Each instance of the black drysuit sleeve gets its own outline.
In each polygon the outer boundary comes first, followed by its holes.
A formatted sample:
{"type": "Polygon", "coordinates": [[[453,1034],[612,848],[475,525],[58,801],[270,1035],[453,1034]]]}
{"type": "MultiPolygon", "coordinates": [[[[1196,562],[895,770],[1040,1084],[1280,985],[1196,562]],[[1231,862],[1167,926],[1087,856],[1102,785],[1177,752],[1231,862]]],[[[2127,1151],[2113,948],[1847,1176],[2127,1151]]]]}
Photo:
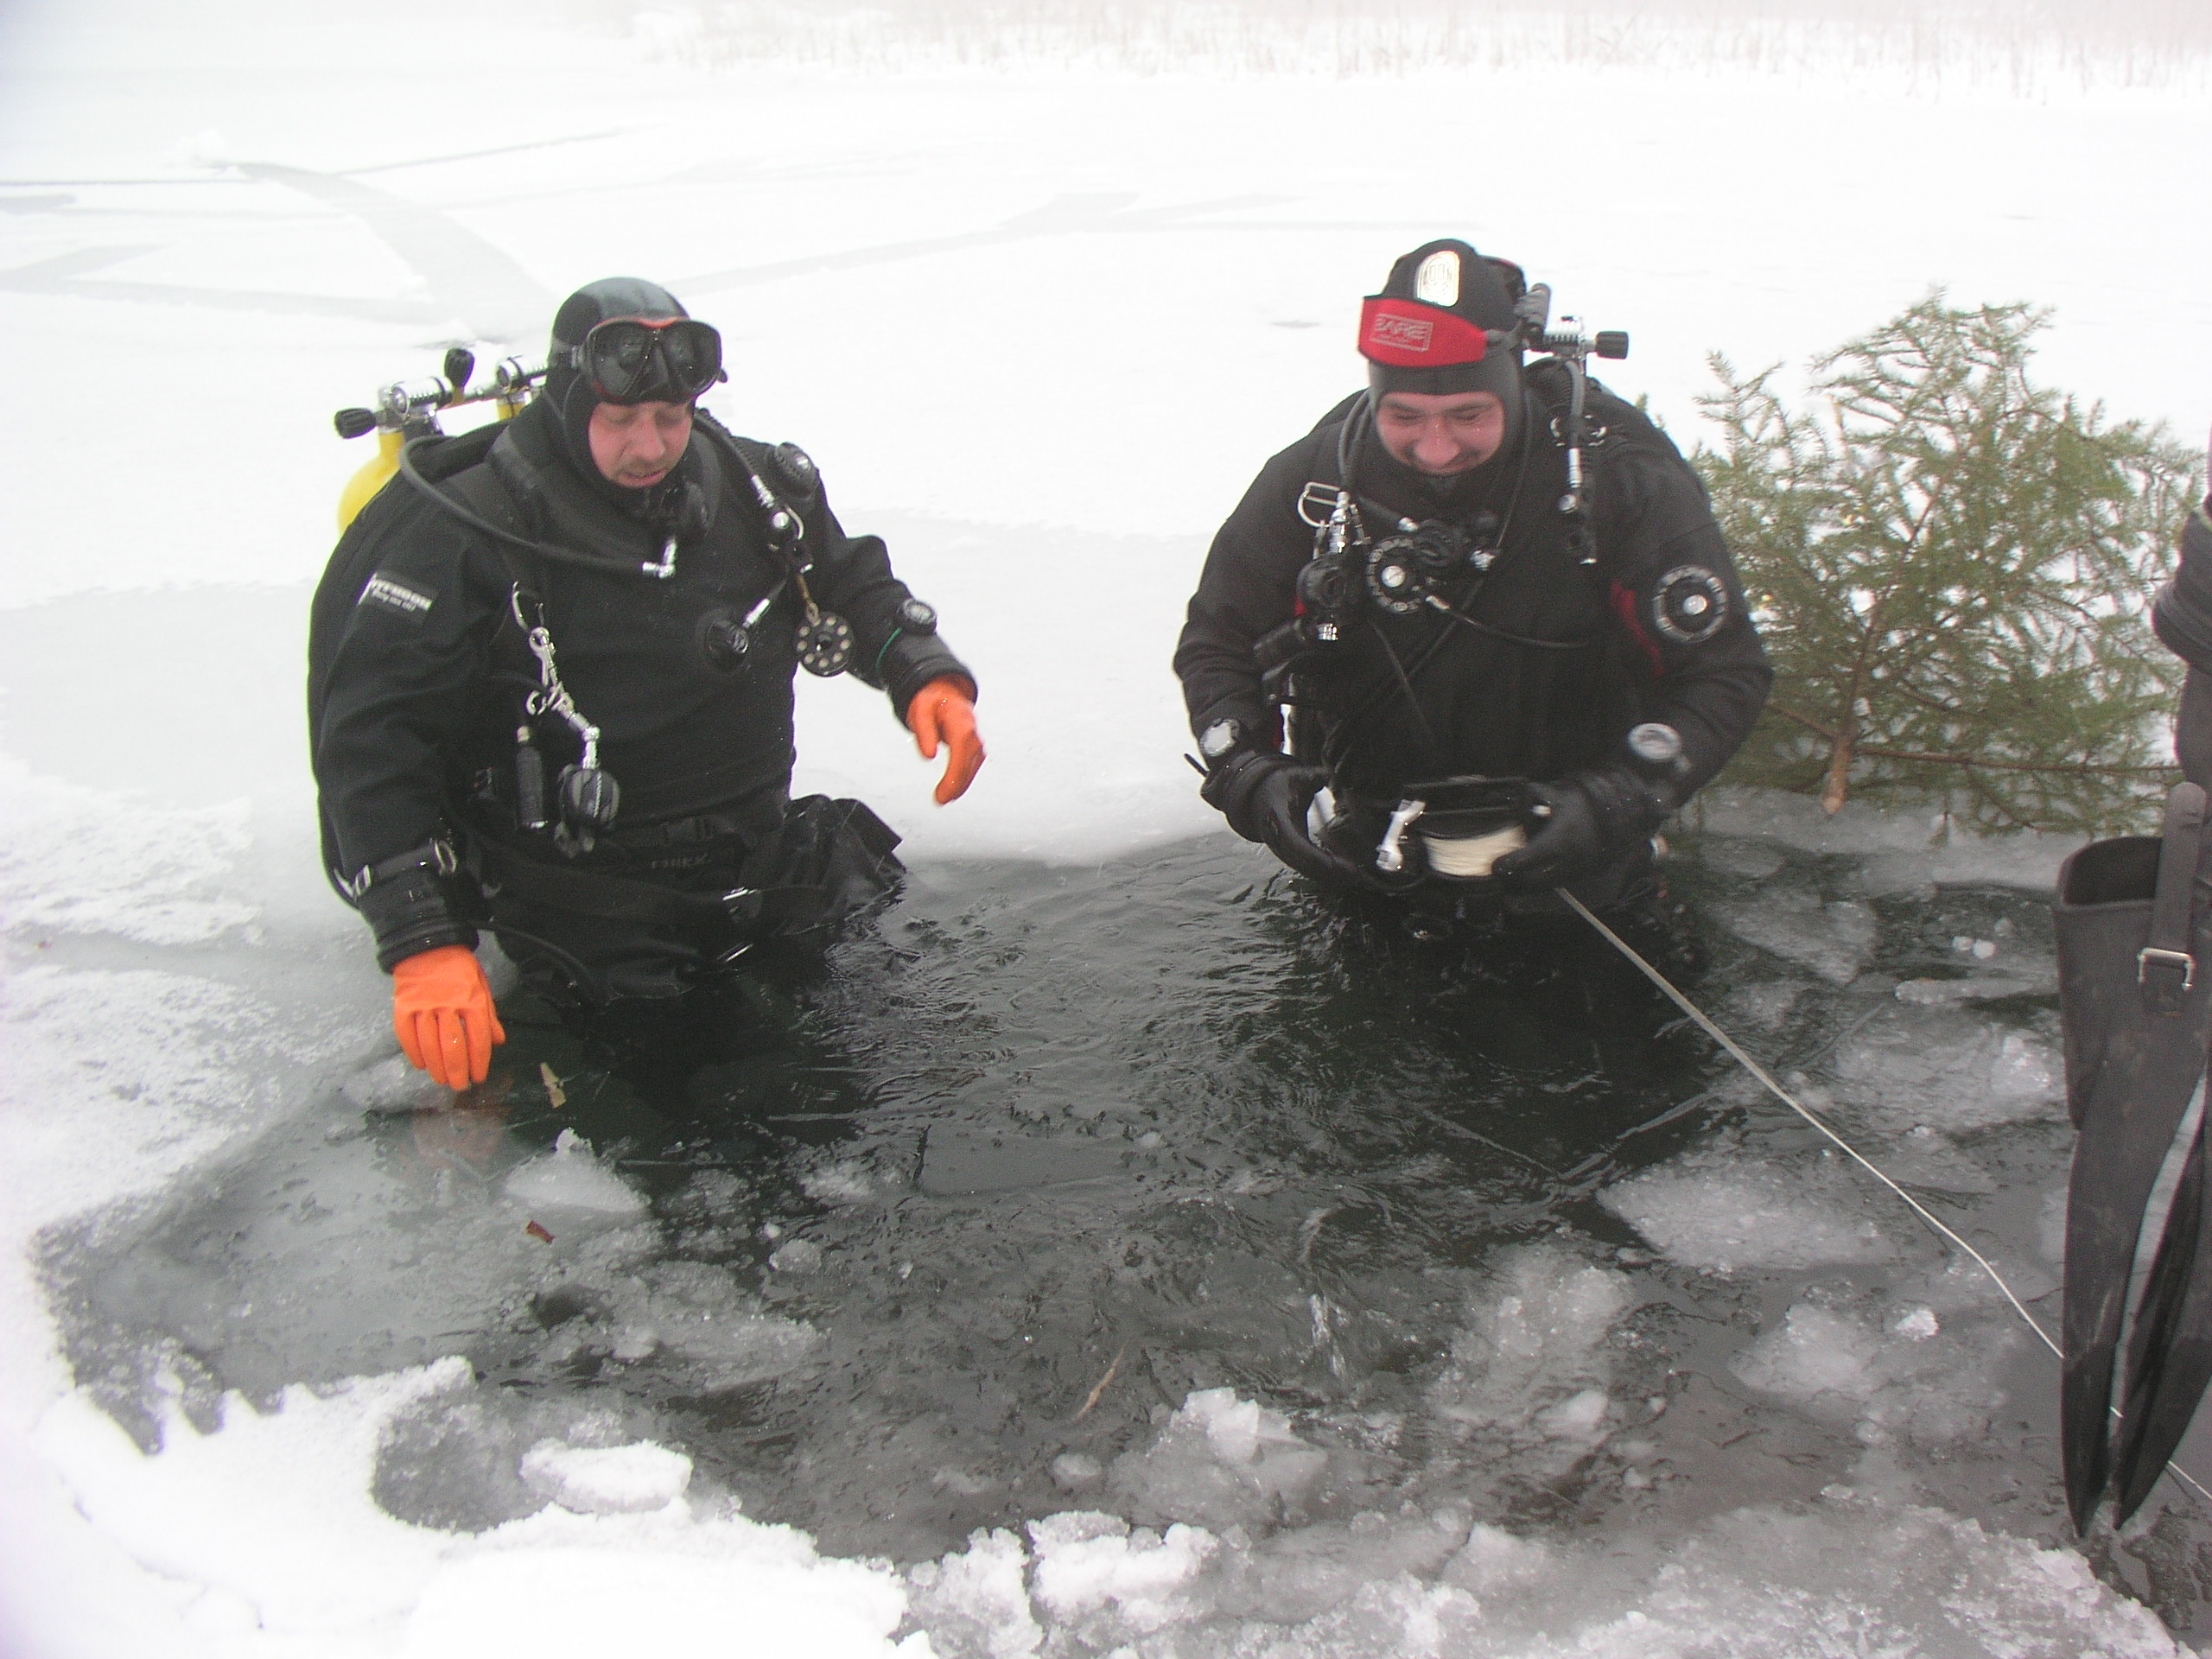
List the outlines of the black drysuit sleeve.
{"type": "Polygon", "coordinates": [[[933,622],[925,629],[914,627],[906,607],[912,594],[893,573],[884,541],[872,534],[851,537],[844,531],[824,499],[805,515],[807,543],[813,551],[813,568],[806,581],[818,606],[844,616],[854,627],[855,648],[849,672],[863,683],[887,692],[895,715],[903,721],[913,696],[931,681],[947,675],[964,679],[974,688],[975,676],[936,634],[933,622]]]}
{"type": "Polygon", "coordinates": [[[1609,398],[1611,424],[1617,437],[1595,459],[1593,490],[1601,569],[1608,572],[1607,595],[1631,673],[1642,681],[1638,718],[1672,726],[1681,736],[1686,768],[1676,798],[1682,800],[1716,775],[1749,737],[1766,702],[1772,677],[1739,578],[1700,481],[1669,439],[1633,408],[1609,398]]]}
{"type": "Polygon", "coordinates": [[[2155,601],[2152,620],[2158,638],[2194,669],[2212,672],[2212,501],[2193,511],[2183,531],[2179,563],[2175,576],[2160,588],[2155,601]]]}
{"type": "Polygon", "coordinates": [[[502,569],[474,533],[425,503],[413,505],[375,545],[373,559],[334,560],[331,582],[344,565],[368,570],[353,600],[328,666],[314,762],[322,804],[335,834],[342,871],[350,873],[424,843],[440,832],[446,758],[454,753],[474,706],[491,638],[505,613],[509,588],[502,569]]]}
{"type": "Polygon", "coordinates": [[[334,886],[362,912],[377,935],[380,966],[445,944],[474,944],[476,935],[456,894],[454,873],[423,868],[363,877],[442,836],[448,766],[474,713],[493,636],[505,613],[509,584],[495,556],[453,519],[397,484],[371,503],[342,539],[315,597],[317,647],[310,660],[312,758],[334,886]]]}
{"type": "Polygon", "coordinates": [[[2212,786],[2212,499],[2191,513],[2183,531],[2179,563],[2175,576],[2160,588],[2153,606],[2152,624],[2158,639],[2190,665],[2176,719],[2175,754],[2188,780],[2212,786]]]}
{"type": "Polygon", "coordinates": [[[1222,720],[1233,720],[1253,738],[1273,730],[1274,712],[1266,703],[1252,651],[1253,642],[1293,619],[1298,575],[1313,552],[1315,531],[1299,518],[1295,505],[1313,472],[1318,436],[1310,435],[1271,459],[1213,537],[1173,659],[1173,670],[1181,680],[1192,732],[1198,734],[1222,720]]]}

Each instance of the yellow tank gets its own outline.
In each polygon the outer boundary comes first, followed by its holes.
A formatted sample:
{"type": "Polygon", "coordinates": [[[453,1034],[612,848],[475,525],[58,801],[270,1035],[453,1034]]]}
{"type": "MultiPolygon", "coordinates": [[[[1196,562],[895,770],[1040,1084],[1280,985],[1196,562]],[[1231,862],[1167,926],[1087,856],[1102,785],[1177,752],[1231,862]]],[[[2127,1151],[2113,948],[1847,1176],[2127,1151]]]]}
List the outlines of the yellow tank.
{"type": "Polygon", "coordinates": [[[358,513],[395,476],[404,435],[393,429],[378,431],[378,453],[351,477],[342,491],[337,517],[341,536],[358,513]]]}
{"type": "MultiPolygon", "coordinates": [[[[387,428],[378,429],[378,453],[352,476],[342,491],[336,516],[341,536],[362,508],[381,491],[397,472],[398,458],[406,437],[400,430],[387,428]]],[[[529,393],[526,387],[512,397],[502,395],[495,398],[494,415],[500,423],[512,419],[527,403],[529,393]]],[[[466,400],[471,402],[482,401],[480,396],[466,400]]]]}

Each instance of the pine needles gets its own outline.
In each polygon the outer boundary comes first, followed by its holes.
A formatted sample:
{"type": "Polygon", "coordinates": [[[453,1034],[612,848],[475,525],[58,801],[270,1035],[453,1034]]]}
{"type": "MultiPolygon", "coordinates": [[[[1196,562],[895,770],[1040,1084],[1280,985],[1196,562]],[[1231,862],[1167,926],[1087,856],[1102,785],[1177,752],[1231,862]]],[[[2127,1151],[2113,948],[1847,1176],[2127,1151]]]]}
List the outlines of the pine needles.
{"type": "Polygon", "coordinates": [[[1831,813],[1850,796],[1932,798],[1977,827],[2107,833],[2143,824],[2171,776],[2166,727],[2182,667],[2150,634],[2146,607],[2194,491],[2194,455],[2154,426],[2105,423],[2101,409],[2031,384],[2025,371],[2044,314],[2022,304],[1953,309],[1938,289],[1885,325],[1813,364],[1812,409],[1793,412],[1770,385],[1776,368],[1741,379],[1721,355],[1709,359],[1722,390],[1700,399],[1726,442],[1695,456],[1739,567],[1777,676],[1771,704],[1728,774],[1733,780],[1818,793],[1831,813]]]}

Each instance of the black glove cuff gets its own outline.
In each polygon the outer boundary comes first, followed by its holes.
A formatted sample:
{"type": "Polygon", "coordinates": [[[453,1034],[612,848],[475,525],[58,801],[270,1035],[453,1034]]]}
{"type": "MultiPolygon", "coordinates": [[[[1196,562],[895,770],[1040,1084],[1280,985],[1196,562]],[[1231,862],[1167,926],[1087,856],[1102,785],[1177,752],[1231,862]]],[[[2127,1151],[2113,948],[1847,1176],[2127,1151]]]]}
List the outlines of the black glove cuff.
{"type": "Polygon", "coordinates": [[[475,947],[479,935],[457,905],[446,882],[458,869],[449,845],[435,842],[364,870],[347,886],[356,908],[370,925],[378,943],[378,965],[386,973],[404,958],[449,944],[475,947]]]}
{"type": "Polygon", "coordinates": [[[913,696],[930,682],[948,676],[965,679],[973,687],[976,677],[933,634],[918,634],[902,632],[895,633],[878,652],[873,663],[862,665],[856,656],[853,671],[867,683],[880,685],[887,692],[898,718],[903,722],[913,696]]]}
{"type": "Polygon", "coordinates": [[[1249,748],[1237,748],[1218,760],[1209,770],[1200,788],[1201,799],[1221,812],[1232,830],[1247,841],[1262,842],[1262,827],[1254,823],[1249,809],[1255,791],[1278,763],[1289,763],[1287,757],[1249,748]]]}

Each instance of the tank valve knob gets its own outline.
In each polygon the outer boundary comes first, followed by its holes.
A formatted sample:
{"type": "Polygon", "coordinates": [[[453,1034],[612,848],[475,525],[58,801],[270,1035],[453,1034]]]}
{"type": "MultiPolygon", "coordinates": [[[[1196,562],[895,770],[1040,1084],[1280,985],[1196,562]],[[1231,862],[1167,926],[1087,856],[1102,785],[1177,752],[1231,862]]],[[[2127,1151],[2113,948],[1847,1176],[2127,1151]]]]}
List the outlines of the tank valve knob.
{"type": "Polygon", "coordinates": [[[443,378],[449,382],[456,392],[465,390],[473,373],[475,364],[474,355],[467,347],[456,346],[446,351],[442,365],[443,378]]]}
{"type": "Polygon", "coordinates": [[[1630,353],[1630,336],[1627,332],[1618,330],[1605,330],[1598,332],[1594,338],[1593,347],[1596,355],[1602,359],[1624,359],[1630,353]]]}
{"type": "Polygon", "coordinates": [[[365,408],[354,407],[338,410],[334,417],[334,424],[338,435],[342,439],[351,440],[365,435],[376,429],[378,418],[374,411],[365,408]]]}

